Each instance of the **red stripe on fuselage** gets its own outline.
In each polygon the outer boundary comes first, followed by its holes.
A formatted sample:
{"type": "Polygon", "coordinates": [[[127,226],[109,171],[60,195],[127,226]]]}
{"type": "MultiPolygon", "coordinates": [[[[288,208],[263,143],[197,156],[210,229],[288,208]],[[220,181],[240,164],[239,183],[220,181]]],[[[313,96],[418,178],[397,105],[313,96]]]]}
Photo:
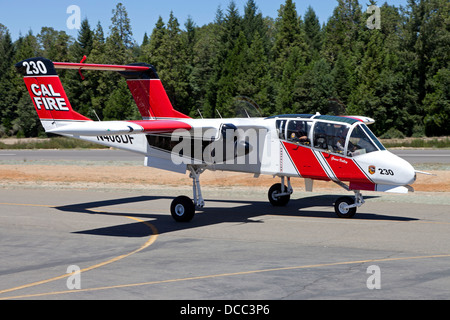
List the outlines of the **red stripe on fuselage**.
{"type": "MultiPolygon", "coordinates": [[[[317,158],[312,149],[304,146],[286,142],[282,142],[300,175],[304,178],[308,178],[329,181],[333,177],[329,177],[317,158]]],[[[329,166],[328,170],[332,170],[337,179],[341,181],[346,181],[355,183],[370,184],[374,184],[366,175],[353,159],[331,154],[325,152],[321,152],[321,155],[317,154],[318,157],[323,156],[329,166]]]]}
{"type": "Polygon", "coordinates": [[[301,177],[329,181],[330,179],[324,170],[311,149],[310,148],[299,145],[286,142],[282,142],[287,152],[288,153],[301,177]]]}
{"type": "Polygon", "coordinates": [[[326,153],[322,151],[322,154],[326,160],[332,170],[336,176],[340,181],[348,181],[360,183],[372,183],[367,177],[361,170],[359,166],[355,163],[353,159],[349,158],[345,158],[340,156],[326,153]]]}

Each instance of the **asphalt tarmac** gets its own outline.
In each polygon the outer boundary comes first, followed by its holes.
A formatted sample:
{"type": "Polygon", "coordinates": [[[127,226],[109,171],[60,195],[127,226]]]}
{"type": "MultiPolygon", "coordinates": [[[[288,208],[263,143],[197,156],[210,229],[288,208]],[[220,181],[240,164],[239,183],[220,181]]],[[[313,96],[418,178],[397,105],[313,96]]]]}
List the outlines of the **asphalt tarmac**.
{"type": "Polygon", "coordinates": [[[332,206],[338,195],[296,192],[286,208],[274,208],[268,203],[265,193],[253,190],[232,190],[204,189],[206,207],[197,213],[191,223],[175,223],[168,212],[171,200],[179,194],[190,195],[191,189],[152,189],[147,192],[123,191],[29,188],[4,188],[0,189],[0,299],[142,299],[261,300],[334,299],[350,300],[367,299],[450,299],[450,197],[443,193],[415,193],[406,195],[366,194],[366,203],[352,220],[336,218],[332,206]]]}

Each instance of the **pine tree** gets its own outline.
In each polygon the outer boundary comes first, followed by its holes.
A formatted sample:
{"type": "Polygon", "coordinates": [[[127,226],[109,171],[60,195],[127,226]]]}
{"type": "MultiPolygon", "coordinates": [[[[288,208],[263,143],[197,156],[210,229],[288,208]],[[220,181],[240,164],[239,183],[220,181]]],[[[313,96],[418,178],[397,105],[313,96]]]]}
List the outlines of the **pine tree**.
{"type": "Polygon", "coordinates": [[[132,34],[130,19],[128,18],[128,14],[125,7],[121,2],[116,5],[116,9],[112,9],[113,16],[111,20],[112,24],[110,27],[111,34],[117,34],[120,39],[121,43],[127,48],[131,48],[133,45],[133,32],[132,34]]]}
{"type": "Polygon", "coordinates": [[[426,114],[424,121],[425,125],[426,134],[430,136],[437,136],[450,135],[450,125],[449,127],[450,119],[450,68],[441,68],[436,74],[430,82],[429,86],[430,88],[424,100],[424,103],[426,114]]]}
{"type": "MultiPolygon", "coordinates": [[[[103,110],[111,90],[110,76],[108,73],[95,71],[85,71],[82,73],[86,76],[86,80],[93,89],[91,100],[92,109],[83,111],[83,114],[93,119],[99,118],[103,120],[103,110]]],[[[106,64],[110,63],[109,59],[106,55],[106,48],[104,31],[99,21],[93,34],[93,47],[87,61],[88,63],[106,64]]]]}
{"type": "Polygon", "coordinates": [[[319,20],[311,6],[308,6],[307,10],[304,17],[304,24],[305,36],[309,49],[309,54],[308,61],[310,61],[318,59],[321,50],[322,44],[322,35],[321,28],[319,20]]]}
{"type": "Polygon", "coordinates": [[[161,16],[159,16],[158,20],[152,32],[149,40],[147,44],[142,46],[140,60],[151,64],[155,66],[158,71],[162,64],[164,59],[164,55],[161,50],[161,47],[163,43],[165,35],[167,31],[165,24],[161,16]]]}
{"type": "Polygon", "coordinates": [[[330,62],[334,62],[340,52],[349,55],[356,50],[360,32],[365,29],[362,19],[361,7],[358,2],[358,0],[338,0],[338,4],[335,8],[325,27],[324,42],[324,55],[330,62]]]}
{"type": "MultiPolygon", "coordinates": [[[[16,103],[15,105],[17,118],[13,120],[13,133],[23,137],[35,137],[44,131],[43,130],[38,117],[26,88],[21,77],[16,75],[12,80],[14,84],[14,94],[16,97],[16,103]]],[[[14,58],[15,62],[21,61],[28,58],[43,55],[37,39],[30,30],[27,35],[18,39],[15,43],[16,50],[14,58]]]]}
{"type": "Polygon", "coordinates": [[[325,59],[322,58],[310,64],[303,74],[299,77],[294,86],[294,90],[293,94],[295,98],[293,102],[292,113],[310,113],[314,114],[319,111],[322,114],[328,114],[333,113],[330,109],[332,96],[334,91],[333,84],[333,77],[331,74],[331,68],[325,59]]]}
{"type": "Polygon", "coordinates": [[[304,46],[302,29],[300,27],[300,22],[296,7],[292,0],[286,0],[285,5],[280,7],[279,12],[278,18],[276,22],[275,29],[276,27],[275,41],[273,51],[274,59],[284,59],[289,56],[291,48],[296,47],[300,47],[304,46]]]}
{"type": "Polygon", "coordinates": [[[162,68],[159,69],[159,74],[164,83],[164,86],[173,106],[183,113],[189,113],[189,108],[187,104],[188,97],[187,92],[187,77],[188,73],[187,66],[187,58],[186,53],[183,49],[183,41],[180,26],[177,18],[176,18],[171,11],[167,27],[167,31],[163,39],[163,42],[161,47],[164,57],[162,68]]]}
{"type": "Polygon", "coordinates": [[[0,136],[12,134],[13,125],[13,121],[16,117],[16,112],[15,105],[17,102],[17,98],[15,92],[15,84],[14,86],[16,75],[13,66],[14,63],[15,49],[8,29],[0,24],[0,98],[0,116],[1,120],[0,125],[0,136]]]}
{"type": "Polygon", "coordinates": [[[256,32],[259,38],[263,41],[265,46],[268,46],[267,31],[267,27],[264,21],[262,14],[259,10],[254,0],[248,0],[244,8],[244,15],[242,19],[242,30],[247,40],[248,47],[249,47],[255,38],[256,32]]]}
{"type": "Polygon", "coordinates": [[[223,88],[228,86],[227,83],[229,80],[230,76],[224,72],[226,62],[236,45],[236,42],[242,30],[241,19],[239,12],[234,1],[231,1],[227,9],[227,14],[223,18],[220,10],[218,10],[216,19],[219,27],[218,34],[218,42],[217,53],[215,54],[213,66],[213,73],[208,82],[204,107],[204,116],[210,117],[214,117],[218,116],[216,110],[223,110],[227,107],[223,104],[228,103],[226,97],[230,98],[230,94],[226,92],[223,88]]]}
{"type": "Polygon", "coordinates": [[[236,110],[233,109],[233,101],[237,96],[246,95],[246,91],[247,83],[243,78],[246,72],[247,61],[246,58],[246,53],[248,49],[246,37],[242,31],[241,31],[233,49],[228,55],[222,70],[222,75],[218,83],[217,102],[217,108],[223,117],[231,117],[236,116],[236,110]]]}
{"type": "Polygon", "coordinates": [[[93,48],[93,33],[90,27],[88,20],[84,19],[81,24],[81,27],[78,33],[77,41],[74,43],[72,51],[73,58],[77,60],[81,60],[84,55],[89,56],[93,48]]]}
{"type": "Polygon", "coordinates": [[[274,93],[273,82],[270,73],[270,66],[266,49],[265,41],[256,30],[252,42],[249,49],[246,52],[246,59],[247,61],[245,71],[241,76],[246,86],[246,92],[242,93],[246,95],[258,104],[263,115],[273,115],[275,107],[274,104],[274,93]]]}

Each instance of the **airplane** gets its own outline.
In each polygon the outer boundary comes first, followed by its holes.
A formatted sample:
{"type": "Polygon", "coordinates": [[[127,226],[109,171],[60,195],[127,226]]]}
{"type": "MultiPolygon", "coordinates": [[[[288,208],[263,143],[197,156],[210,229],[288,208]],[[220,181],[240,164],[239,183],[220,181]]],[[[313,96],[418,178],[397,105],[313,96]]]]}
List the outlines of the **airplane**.
{"type": "Polygon", "coordinates": [[[200,186],[200,175],[206,170],[216,170],[252,173],[256,179],[262,174],[280,178],[280,183],[276,183],[269,188],[268,199],[273,206],[287,206],[293,191],[290,178],[304,178],[306,191],[312,192],[314,180],[331,181],[348,191],[354,191],[354,197],[345,196],[337,199],[334,204],[335,213],[341,218],[352,218],[365,201],[360,191],[370,191],[404,193],[415,191],[410,185],[415,182],[417,173],[411,164],[387,150],[367,126],[376,120],[362,116],[341,116],[313,114],[287,114],[265,117],[258,117],[194,119],[174,109],[170,101],[154,66],[144,63],[123,65],[87,64],[83,60],[79,63],[55,62],[42,57],[25,59],[14,66],[22,76],[45,132],[83,140],[140,154],[145,156],[144,166],[185,174],[189,171],[193,186],[193,198],[182,196],[177,197],[171,202],[170,213],[176,222],[188,222],[193,219],[196,209],[205,205],[200,186]],[[143,120],[105,121],[95,121],[75,111],[70,104],[56,69],[78,70],[81,76],[83,70],[113,71],[124,77],[143,120]]]}

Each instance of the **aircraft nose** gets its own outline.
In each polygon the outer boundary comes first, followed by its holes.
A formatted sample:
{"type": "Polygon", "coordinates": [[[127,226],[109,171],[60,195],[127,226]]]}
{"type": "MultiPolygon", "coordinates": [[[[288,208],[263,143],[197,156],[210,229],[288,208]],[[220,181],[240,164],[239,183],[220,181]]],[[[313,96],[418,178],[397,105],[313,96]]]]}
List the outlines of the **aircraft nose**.
{"type": "Polygon", "coordinates": [[[398,178],[400,183],[399,184],[405,185],[409,185],[414,183],[416,179],[416,172],[413,166],[407,161],[400,157],[396,156],[397,157],[399,162],[397,171],[399,176],[396,178],[398,178]]]}

